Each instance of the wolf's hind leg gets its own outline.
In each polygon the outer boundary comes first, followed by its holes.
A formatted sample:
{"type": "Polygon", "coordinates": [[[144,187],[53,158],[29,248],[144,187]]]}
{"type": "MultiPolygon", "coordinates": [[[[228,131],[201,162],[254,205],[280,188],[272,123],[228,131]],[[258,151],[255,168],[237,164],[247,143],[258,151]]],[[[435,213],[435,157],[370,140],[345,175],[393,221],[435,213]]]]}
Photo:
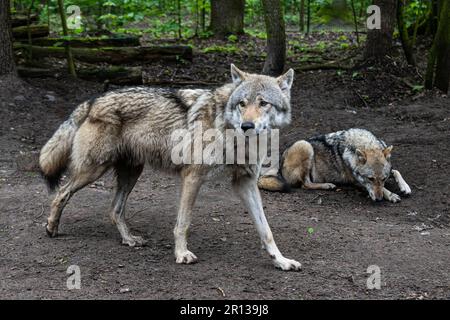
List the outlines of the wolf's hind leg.
{"type": "Polygon", "coordinates": [[[401,192],[407,195],[411,194],[411,189],[410,187],[403,178],[399,171],[397,170],[392,170],[392,174],[393,174],[395,180],[399,187],[401,192]]]}
{"type": "Polygon", "coordinates": [[[145,244],[144,238],[137,236],[133,236],[130,232],[125,220],[125,207],[129,195],[136,183],[143,170],[143,165],[135,166],[121,163],[115,165],[115,169],[117,180],[116,194],[112,203],[112,208],[110,213],[110,217],[112,221],[117,227],[122,238],[122,243],[132,247],[137,246],[141,246],[145,244]]]}
{"type": "Polygon", "coordinates": [[[195,203],[195,201],[203,181],[201,174],[194,170],[187,169],[186,171],[182,173],[182,192],[176,225],[174,229],[175,245],[175,253],[176,263],[183,263],[188,264],[197,262],[197,257],[187,249],[187,237],[189,228],[191,221],[192,209],[195,203]]]}
{"type": "Polygon", "coordinates": [[[65,185],[61,187],[51,205],[51,211],[47,221],[46,232],[51,237],[55,237],[58,232],[58,228],[62,212],[69,200],[76,192],[84,187],[100,178],[109,167],[106,165],[95,167],[86,167],[81,170],[83,171],[74,172],[71,176],[69,181],[65,185]]]}
{"type": "Polygon", "coordinates": [[[401,201],[401,197],[385,188],[383,188],[383,195],[385,199],[391,202],[396,203],[400,201],[401,201]]]}
{"type": "Polygon", "coordinates": [[[271,231],[263,210],[262,202],[255,178],[247,177],[242,177],[233,181],[233,186],[235,191],[247,208],[251,215],[261,240],[263,246],[269,254],[275,266],[283,270],[301,270],[301,264],[294,260],[285,258],[279,250],[275,242],[271,231]]]}

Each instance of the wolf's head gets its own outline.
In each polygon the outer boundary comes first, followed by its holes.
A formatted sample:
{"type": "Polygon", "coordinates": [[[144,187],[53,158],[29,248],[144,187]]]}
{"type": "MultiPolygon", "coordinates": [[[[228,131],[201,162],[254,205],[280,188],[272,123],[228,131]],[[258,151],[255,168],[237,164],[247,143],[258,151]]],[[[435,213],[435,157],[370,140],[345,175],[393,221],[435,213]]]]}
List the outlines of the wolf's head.
{"type": "Polygon", "coordinates": [[[384,149],[368,149],[366,150],[356,149],[355,154],[356,157],[355,162],[355,166],[353,169],[353,174],[360,184],[364,186],[368,192],[372,200],[377,201],[381,201],[383,198],[383,190],[385,182],[389,177],[391,172],[391,165],[390,158],[393,146],[391,146],[384,149]]]}
{"type": "Polygon", "coordinates": [[[225,113],[226,122],[235,129],[246,131],[252,128],[256,134],[260,133],[263,129],[279,128],[289,124],[291,119],[290,92],[295,72],[291,69],[281,76],[277,78],[263,75],[252,74],[246,73],[240,70],[232,64],[231,67],[231,74],[233,82],[236,86],[227,103],[225,113]]]}

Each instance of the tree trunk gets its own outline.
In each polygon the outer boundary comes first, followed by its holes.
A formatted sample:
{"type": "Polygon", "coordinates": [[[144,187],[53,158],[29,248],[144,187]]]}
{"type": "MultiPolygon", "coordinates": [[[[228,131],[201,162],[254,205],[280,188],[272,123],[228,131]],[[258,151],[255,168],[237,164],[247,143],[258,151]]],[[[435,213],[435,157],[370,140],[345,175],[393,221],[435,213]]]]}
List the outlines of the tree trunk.
{"type": "Polygon", "coordinates": [[[122,37],[113,37],[109,38],[99,37],[67,37],[63,38],[57,37],[51,37],[37,38],[33,39],[33,45],[40,46],[44,46],[63,47],[69,45],[72,47],[88,48],[107,47],[136,47],[140,46],[140,41],[139,37],[131,36],[124,36],[122,37]]]}
{"type": "Polygon", "coordinates": [[[245,0],[211,0],[211,23],[210,27],[216,36],[222,36],[230,34],[240,34],[244,33],[244,18],[245,0]]]}
{"type": "Polygon", "coordinates": [[[416,63],[413,50],[412,43],[409,38],[409,36],[404,19],[404,14],[405,0],[398,0],[397,7],[397,21],[400,38],[401,42],[405,55],[407,61],[409,65],[416,66],[416,63]]]}
{"type": "Polygon", "coordinates": [[[307,0],[307,24],[306,33],[308,34],[310,33],[311,19],[311,0],[307,0]]]}
{"type": "Polygon", "coordinates": [[[29,20],[31,22],[29,23],[37,22],[38,20],[38,14],[33,13],[33,14],[30,15],[30,19],[28,19],[28,16],[23,14],[16,14],[11,17],[11,21],[12,27],[26,26],[29,20]]]}
{"type": "MultiPolygon", "coordinates": [[[[65,9],[64,5],[63,0],[58,0],[58,6],[62,24],[63,34],[64,36],[68,36],[68,31],[66,15],[65,9]]],[[[71,48],[70,46],[66,46],[65,51],[66,51],[68,68],[70,74],[74,77],[76,77],[75,65],[73,59],[71,48]]]]}
{"type": "MultiPolygon", "coordinates": [[[[159,46],[137,47],[119,47],[89,48],[71,48],[73,58],[79,61],[91,63],[96,63],[105,62],[116,65],[126,63],[147,62],[163,60],[178,61],[179,59],[192,60],[192,49],[190,46],[176,45],[171,46],[159,46]]],[[[42,57],[49,57],[62,58],[66,57],[65,48],[59,47],[49,47],[31,46],[23,44],[15,44],[15,48],[21,50],[32,51],[33,57],[37,58],[42,57]]]]}
{"type": "Polygon", "coordinates": [[[206,6],[205,1],[207,0],[200,0],[201,6],[200,23],[202,30],[202,32],[205,32],[206,30],[206,6]]]}
{"type": "Polygon", "coordinates": [[[450,0],[441,0],[440,13],[438,27],[428,61],[425,83],[426,88],[430,89],[434,86],[445,93],[447,93],[449,89],[450,75],[450,0]]]}
{"type": "Polygon", "coordinates": [[[10,15],[10,0],[1,0],[0,3],[0,75],[15,73],[16,71],[13,52],[12,45],[12,37],[10,15]]]}
{"type": "Polygon", "coordinates": [[[392,46],[393,34],[396,23],[396,0],[373,0],[373,4],[381,8],[381,29],[368,29],[365,53],[365,58],[368,59],[382,60],[391,52],[392,46]]]}
{"type": "Polygon", "coordinates": [[[299,17],[300,32],[304,32],[305,30],[305,0],[300,0],[299,17]]]}
{"type": "Polygon", "coordinates": [[[267,36],[267,55],[263,70],[263,74],[278,76],[283,72],[286,58],[286,46],[285,25],[282,5],[280,0],[262,0],[267,36]]]}
{"type": "Polygon", "coordinates": [[[49,35],[49,29],[48,25],[44,24],[38,24],[34,25],[30,25],[29,28],[25,25],[26,26],[13,27],[12,32],[14,39],[28,39],[29,34],[33,38],[45,37],[49,35]]]}
{"type": "Polygon", "coordinates": [[[356,37],[357,39],[357,44],[359,45],[360,43],[358,27],[358,24],[356,12],[354,1],[355,0],[351,0],[351,5],[353,17],[354,24],[356,37]]]}

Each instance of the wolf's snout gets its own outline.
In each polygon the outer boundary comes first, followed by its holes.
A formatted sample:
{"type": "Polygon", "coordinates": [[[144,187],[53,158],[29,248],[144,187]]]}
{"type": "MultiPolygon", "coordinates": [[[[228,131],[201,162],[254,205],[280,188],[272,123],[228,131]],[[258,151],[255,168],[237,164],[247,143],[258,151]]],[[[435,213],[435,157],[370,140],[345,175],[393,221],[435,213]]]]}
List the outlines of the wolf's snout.
{"type": "Polygon", "coordinates": [[[241,128],[244,132],[250,129],[255,129],[255,124],[252,122],[245,122],[241,124],[241,128]]]}

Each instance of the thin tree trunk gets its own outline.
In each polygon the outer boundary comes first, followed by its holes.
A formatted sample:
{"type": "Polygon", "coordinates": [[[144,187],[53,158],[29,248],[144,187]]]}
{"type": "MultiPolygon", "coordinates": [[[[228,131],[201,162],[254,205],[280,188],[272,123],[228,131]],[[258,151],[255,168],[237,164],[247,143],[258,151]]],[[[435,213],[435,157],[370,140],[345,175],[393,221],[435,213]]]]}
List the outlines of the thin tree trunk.
{"type": "Polygon", "coordinates": [[[309,34],[310,32],[311,13],[311,9],[310,4],[311,0],[308,0],[307,3],[307,29],[306,33],[309,34]]]}
{"type": "MultiPolygon", "coordinates": [[[[27,16],[27,30],[28,44],[31,45],[32,45],[32,36],[30,27],[31,21],[31,12],[34,5],[35,0],[32,0],[30,5],[28,9],[27,16]]],[[[28,58],[31,62],[32,58],[32,54],[30,51],[29,54],[28,58]]]]}
{"type": "Polygon", "coordinates": [[[305,0],[300,0],[299,17],[300,32],[304,32],[305,30],[305,0]]]}
{"type": "Polygon", "coordinates": [[[280,0],[262,0],[267,36],[267,55],[263,70],[263,74],[275,76],[280,75],[284,70],[286,55],[286,41],[284,17],[282,5],[280,0]]]}
{"type": "MultiPolygon", "coordinates": [[[[58,5],[60,13],[61,21],[62,22],[63,34],[64,36],[68,36],[68,31],[66,15],[63,0],[58,0],[58,5]]],[[[70,45],[67,45],[66,47],[67,61],[69,72],[73,77],[77,77],[76,76],[75,66],[72,54],[70,45]]]]}
{"type": "Polygon", "coordinates": [[[405,0],[398,0],[397,7],[397,21],[400,38],[403,50],[405,54],[406,59],[409,65],[416,66],[416,63],[413,51],[413,47],[411,45],[411,40],[410,42],[408,31],[405,24],[404,17],[404,12],[405,0]]]}
{"type": "Polygon", "coordinates": [[[450,0],[441,0],[439,22],[435,40],[436,58],[436,67],[434,85],[439,89],[445,93],[447,93],[449,89],[450,75],[450,0]]]}
{"type": "Polygon", "coordinates": [[[16,74],[16,68],[14,60],[14,56],[12,46],[12,38],[10,10],[10,0],[1,0],[0,3],[0,75],[9,74],[16,74]]]}
{"type": "Polygon", "coordinates": [[[50,30],[50,13],[49,4],[50,0],[46,0],[47,17],[47,23],[50,30]]]}
{"type": "Polygon", "coordinates": [[[195,9],[194,7],[195,13],[195,25],[194,36],[197,37],[198,35],[199,27],[200,23],[199,21],[200,17],[199,6],[199,0],[195,0],[195,9]]]}
{"type": "Polygon", "coordinates": [[[182,32],[181,15],[181,0],[177,0],[177,15],[178,33],[178,38],[181,39],[182,37],[182,32]]]}
{"type": "Polygon", "coordinates": [[[359,34],[358,29],[358,24],[356,12],[354,1],[355,0],[351,0],[351,4],[353,16],[354,22],[355,31],[358,45],[360,44],[359,34]]]}

